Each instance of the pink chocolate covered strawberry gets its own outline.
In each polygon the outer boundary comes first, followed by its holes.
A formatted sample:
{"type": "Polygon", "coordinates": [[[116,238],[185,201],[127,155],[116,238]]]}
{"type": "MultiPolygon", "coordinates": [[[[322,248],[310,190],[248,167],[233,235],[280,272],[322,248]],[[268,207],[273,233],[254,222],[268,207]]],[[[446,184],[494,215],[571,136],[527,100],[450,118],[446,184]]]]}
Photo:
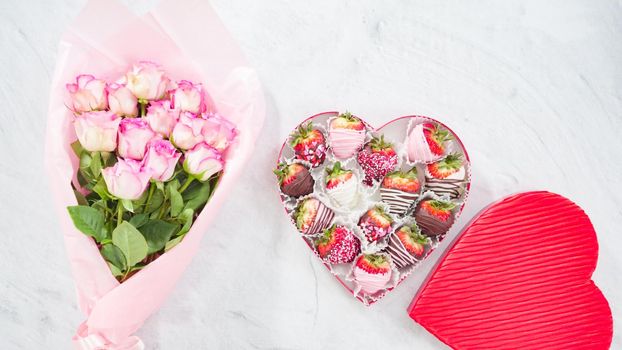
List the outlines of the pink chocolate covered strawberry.
{"type": "Polygon", "coordinates": [[[398,157],[392,144],[384,141],[384,136],[380,136],[380,138],[373,138],[367,146],[362,151],[358,153],[358,161],[365,174],[365,178],[362,182],[371,187],[374,181],[379,181],[384,178],[385,175],[394,169],[397,164],[398,157]]]}
{"type": "Polygon", "coordinates": [[[442,158],[446,151],[447,144],[452,138],[448,130],[435,123],[428,122],[426,123],[416,125],[411,131],[408,136],[407,145],[408,157],[411,162],[421,162],[428,163],[442,158]]]}
{"type": "Polygon", "coordinates": [[[368,242],[374,242],[386,236],[391,230],[391,225],[393,224],[393,220],[380,206],[376,206],[367,211],[359,220],[358,224],[365,236],[368,242]]]}
{"type": "Polygon", "coordinates": [[[321,131],[313,128],[313,123],[311,121],[305,125],[301,125],[291,137],[291,145],[293,148],[297,159],[308,161],[312,167],[316,167],[324,161],[326,154],[326,148],[325,137],[321,131]]]}
{"type": "Polygon", "coordinates": [[[353,156],[362,146],[365,140],[366,128],[364,123],[358,118],[347,112],[338,116],[330,121],[328,134],[330,146],[332,148],[334,156],[340,159],[345,159],[353,156]]]}
{"type": "Polygon", "coordinates": [[[332,227],[324,231],[324,235],[315,241],[315,247],[320,257],[325,261],[332,264],[349,263],[360,253],[360,242],[352,232],[345,227],[340,225],[333,225],[332,227]]]}
{"type": "Polygon", "coordinates": [[[336,162],[332,168],[327,168],[326,187],[327,194],[336,202],[341,206],[351,206],[356,201],[358,185],[357,178],[351,170],[341,168],[341,162],[336,162]]]}
{"type": "Polygon", "coordinates": [[[369,295],[371,295],[387,287],[387,283],[390,281],[392,273],[389,257],[383,254],[366,254],[359,257],[355,264],[353,271],[354,279],[363,292],[369,295]]]}

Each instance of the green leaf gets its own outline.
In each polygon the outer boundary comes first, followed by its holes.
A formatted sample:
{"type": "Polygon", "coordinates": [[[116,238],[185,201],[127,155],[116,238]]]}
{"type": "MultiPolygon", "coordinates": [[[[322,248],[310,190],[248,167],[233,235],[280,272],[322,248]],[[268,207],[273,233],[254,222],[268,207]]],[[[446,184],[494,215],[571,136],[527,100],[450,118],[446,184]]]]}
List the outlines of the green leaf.
{"type": "Polygon", "coordinates": [[[191,209],[184,209],[180,215],[179,218],[183,221],[183,225],[181,229],[177,234],[179,236],[183,235],[188,232],[191,226],[192,226],[194,211],[191,209]]]}
{"type": "Polygon", "coordinates": [[[121,276],[124,274],[120,269],[110,262],[108,260],[107,263],[110,269],[112,274],[116,277],[121,276]]]}
{"type": "Polygon", "coordinates": [[[98,242],[104,239],[106,235],[104,228],[104,223],[105,219],[103,213],[96,209],[86,206],[81,205],[77,206],[71,206],[67,207],[70,216],[76,228],[85,234],[94,238],[98,242]]]}
{"type": "Polygon", "coordinates": [[[164,201],[164,197],[163,192],[157,190],[155,191],[154,191],[153,195],[150,201],[147,205],[144,210],[144,213],[151,213],[157,211],[162,205],[164,201]]]}
{"type": "Polygon", "coordinates": [[[149,218],[147,214],[141,213],[142,214],[137,214],[132,217],[129,222],[134,226],[134,227],[139,228],[145,224],[149,221],[149,218]]]}
{"type": "Polygon", "coordinates": [[[121,250],[116,246],[112,244],[106,244],[101,247],[101,253],[105,260],[112,264],[116,267],[121,271],[125,271],[127,268],[127,262],[126,258],[121,250]]]}
{"type": "Polygon", "coordinates": [[[78,205],[88,206],[88,203],[86,197],[80,192],[74,189],[74,194],[77,200],[78,205]]]}
{"type": "Polygon", "coordinates": [[[183,236],[179,236],[167,242],[165,246],[165,252],[167,252],[181,242],[183,238],[183,236]]]}
{"type": "Polygon", "coordinates": [[[133,205],[131,200],[125,199],[120,199],[122,205],[124,209],[130,212],[134,212],[134,210],[133,205]]]}
{"type": "Polygon", "coordinates": [[[126,258],[127,267],[132,267],[142,260],[147,256],[148,246],[146,240],[138,230],[128,222],[124,221],[120,225],[116,227],[112,233],[112,241],[114,245],[118,247],[126,258]]]}
{"type": "Polygon", "coordinates": [[[148,254],[154,253],[159,251],[163,249],[165,245],[173,235],[177,231],[179,226],[162,220],[151,220],[138,229],[145,238],[149,247],[148,254]]]}
{"type": "Polygon", "coordinates": [[[206,203],[210,196],[211,192],[211,187],[208,181],[203,183],[197,181],[195,186],[191,186],[183,193],[183,197],[186,202],[184,209],[188,209],[197,210],[206,203]]]}
{"type": "Polygon", "coordinates": [[[76,140],[70,145],[75,155],[79,158],[84,150],[82,146],[79,141],[80,140],[76,140]]]}
{"type": "Polygon", "coordinates": [[[176,187],[177,186],[167,186],[169,191],[169,195],[171,203],[171,216],[175,217],[179,215],[183,208],[184,204],[182,196],[178,191],[176,187]]]}
{"type": "Polygon", "coordinates": [[[92,154],[92,158],[89,167],[94,178],[98,178],[100,175],[102,167],[102,163],[101,154],[100,152],[93,152],[92,154]]]}
{"type": "Polygon", "coordinates": [[[107,188],[107,186],[102,176],[97,183],[93,186],[92,191],[96,193],[103,199],[109,199],[112,197],[107,188]]]}

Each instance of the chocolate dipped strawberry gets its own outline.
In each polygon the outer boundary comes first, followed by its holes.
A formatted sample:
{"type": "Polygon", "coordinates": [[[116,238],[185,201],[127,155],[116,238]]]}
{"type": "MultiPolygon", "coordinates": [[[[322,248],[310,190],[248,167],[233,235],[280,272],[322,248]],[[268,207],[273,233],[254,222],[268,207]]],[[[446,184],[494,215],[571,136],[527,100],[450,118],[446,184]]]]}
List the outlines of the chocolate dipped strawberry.
{"type": "Polygon", "coordinates": [[[346,112],[330,120],[328,133],[329,143],[335,157],[341,159],[345,159],[353,156],[362,146],[365,140],[366,128],[364,123],[358,118],[346,112]]]}
{"type": "Polygon", "coordinates": [[[408,157],[411,162],[421,162],[428,163],[442,158],[445,154],[448,143],[452,138],[448,130],[435,123],[429,122],[416,125],[409,134],[407,140],[407,149],[408,157]]]}
{"type": "Polygon", "coordinates": [[[418,260],[424,257],[426,250],[430,243],[429,239],[421,233],[417,225],[407,226],[409,225],[404,225],[397,230],[392,234],[386,251],[390,254],[395,265],[399,268],[404,268],[413,264],[418,260]]]}
{"type": "Polygon", "coordinates": [[[416,167],[411,168],[408,172],[400,171],[391,172],[384,178],[380,188],[380,195],[382,199],[389,207],[389,213],[400,216],[405,214],[410,208],[420,195],[421,184],[417,176],[417,171],[416,167]]]}
{"type": "Polygon", "coordinates": [[[390,233],[393,220],[390,215],[385,212],[383,208],[379,206],[375,206],[367,211],[359,220],[358,225],[369,243],[374,242],[384,237],[390,233]]]}
{"type": "Polygon", "coordinates": [[[315,234],[321,232],[328,227],[329,227],[334,216],[334,212],[320,201],[317,198],[311,197],[300,201],[294,212],[293,217],[296,226],[301,233],[308,235],[315,234]]]}
{"type": "Polygon", "coordinates": [[[426,181],[425,185],[426,189],[430,190],[439,196],[447,196],[451,199],[458,199],[464,192],[467,181],[466,176],[466,171],[464,167],[464,161],[462,155],[457,153],[453,153],[448,155],[444,158],[436,162],[427,165],[425,177],[426,181]]]}
{"type": "Polygon", "coordinates": [[[316,240],[314,244],[319,256],[326,262],[333,264],[348,263],[354,260],[354,258],[360,253],[360,241],[352,232],[352,231],[341,225],[333,225],[333,226],[325,230],[323,235],[316,240]]]}
{"type": "Polygon", "coordinates": [[[341,162],[336,162],[332,168],[327,168],[326,185],[326,192],[338,205],[348,207],[352,205],[356,202],[358,190],[358,181],[356,175],[350,170],[341,168],[341,162]]]}
{"type": "Polygon", "coordinates": [[[430,236],[437,236],[445,234],[454,222],[454,214],[452,211],[456,206],[456,204],[450,201],[437,200],[433,199],[425,199],[420,202],[415,210],[414,215],[416,221],[423,234],[430,236]]]}
{"type": "Polygon", "coordinates": [[[381,254],[364,254],[359,257],[355,264],[353,271],[354,280],[363,292],[369,295],[371,295],[387,287],[387,283],[390,281],[392,273],[390,259],[387,255],[381,254]]]}
{"type": "Polygon", "coordinates": [[[357,160],[365,174],[364,185],[372,186],[374,181],[379,181],[383,179],[386,174],[392,171],[396,167],[398,158],[394,148],[392,144],[384,141],[384,136],[380,136],[379,138],[374,137],[362,151],[358,153],[357,160]]]}
{"type": "Polygon", "coordinates": [[[312,167],[316,167],[322,163],[323,163],[326,155],[326,144],[324,134],[319,130],[314,128],[312,122],[310,122],[305,125],[302,125],[292,134],[290,143],[294,151],[296,158],[310,163],[312,167]]]}
{"type": "Polygon", "coordinates": [[[285,163],[280,163],[274,171],[278,179],[281,191],[285,194],[292,197],[299,197],[313,192],[314,180],[306,166],[298,163],[293,163],[289,164],[285,163]]]}

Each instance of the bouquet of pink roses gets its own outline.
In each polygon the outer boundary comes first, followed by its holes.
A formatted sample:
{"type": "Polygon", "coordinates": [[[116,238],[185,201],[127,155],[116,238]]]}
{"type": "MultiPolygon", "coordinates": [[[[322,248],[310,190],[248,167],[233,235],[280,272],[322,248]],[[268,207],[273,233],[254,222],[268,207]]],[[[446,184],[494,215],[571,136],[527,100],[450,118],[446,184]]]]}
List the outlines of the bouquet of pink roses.
{"type": "Polygon", "coordinates": [[[257,77],[207,2],[198,0],[163,0],[155,9],[139,18],[115,0],[91,0],[62,37],[50,93],[45,152],[46,169],[76,286],[79,307],[86,317],[73,338],[74,347],[85,350],[119,349],[141,349],[145,346],[134,334],[151,314],[160,307],[197,251],[202,238],[254,151],[254,144],[264,121],[264,100],[257,77]],[[141,61],[145,58],[158,64],[141,61]]]}
{"type": "Polygon", "coordinates": [[[75,117],[73,124],[78,140],[71,144],[79,162],[74,189],[79,205],[69,206],[68,211],[77,229],[94,239],[112,272],[121,282],[181,241],[190,228],[194,219],[205,205],[218,182],[224,163],[223,153],[234,140],[237,132],[232,123],[216,113],[207,110],[205,93],[201,85],[185,80],[176,83],[170,80],[160,66],[151,62],[140,62],[112,84],[89,75],[78,75],[75,83],[67,84],[70,97],[70,108],[75,117]]]}

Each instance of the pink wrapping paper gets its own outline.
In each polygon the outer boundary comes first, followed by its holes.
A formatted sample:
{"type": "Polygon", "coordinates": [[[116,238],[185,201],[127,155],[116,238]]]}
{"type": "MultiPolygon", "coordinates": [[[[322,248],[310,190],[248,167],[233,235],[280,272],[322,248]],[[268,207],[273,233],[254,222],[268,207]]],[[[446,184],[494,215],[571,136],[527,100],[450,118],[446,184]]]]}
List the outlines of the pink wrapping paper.
{"type": "Polygon", "coordinates": [[[62,36],[50,96],[45,153],[46,168],[63,232],[67,252],[75,280],[79,306],[86,316],[86,320],[79,326],[73,341],[77,349],[141,349],[145,347],[139,339],[132,335],[163,302],[198,249],[201,240],[243,168],[251,153],[265,116],[263,95],[255,72],[249,67],[240,50],[207,2],[199,0],[164,1],[151,12],[141,17],[136,16],[115,0],[92,0],[62,36]],[[73,225],[65,207],[78,204],[69,184],[76,173],[78,162],[69,146],[76,138],[71,122],[71,113],[66,106],[65,84],[74,80],[76,75],[86,73],[108,80],[117,79],[134,61],[151,60],[161,64],[171,78],[176,80],[187,79],[203,83],[213,102],[213,107],[237,125],[239,132],[237,143],[230,148],[226,156],[226,166],[219,186],[182,242],[120,285],[114,278],[92,239],[79,232],[73,225]]]}

